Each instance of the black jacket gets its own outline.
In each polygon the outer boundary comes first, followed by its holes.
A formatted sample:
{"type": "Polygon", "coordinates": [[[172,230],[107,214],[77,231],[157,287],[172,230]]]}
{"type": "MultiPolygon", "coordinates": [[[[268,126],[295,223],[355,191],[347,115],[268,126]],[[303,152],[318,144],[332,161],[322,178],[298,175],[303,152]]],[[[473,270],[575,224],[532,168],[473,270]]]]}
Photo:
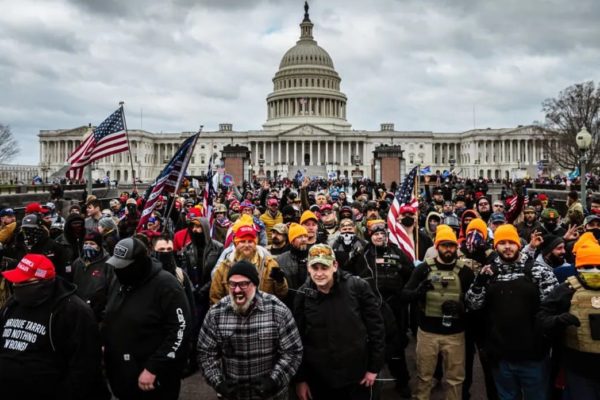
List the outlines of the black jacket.
{"type": "Polygon", "coordinates": [[[63,247],[56,243],[53,239],[46,237],[38,243],[28,250],[24,243],[20,242],[17,246],[14,258],[18,260],[22,259],[27,254],[39,254],[44,255],[51,260],[55,268],[57,276],[58,275],[70,282],[72,281],[72,269],[70,264],[67,260],[63,247]]]}
{"type": "Polygon", "coordinates": [[[296,297],[294,314],[304,346],[303,361],[297,376],[298,382],[325,381],[331,387],[336,388],[358,383],[366,372],[378,373],[384,364],[385,334],[384,324],[377,300],[367,282],[344,271],[337,270],[334,285],[328,295],[318,291],[313,282],[309,280],[301,287],[296,297]]]}
{"type": "Polygon", "coordinates": [[[293,308],[295,300],[296,290],[300,288],[305,283],[308,276],[307,267],[307,260],[308,252],[303,258],[297,250],[294,250],[290,245],[290,249],[277,257],[277,262],[285,276],[288,286],[288,292],[283,302],[291,309],[293,308]]]}
{"type": "Polygon", "coordinates": [[[111,398],[101,373],[101,343],[97,323],[91,310],[75,293],[75,286],[57,277],[54,292],[50,299],[37,307],[24,307],[11,297],[0,316],[0,326],[5,335],[9,330],[15,339],[0,337],[0,387],[2,400],[21,399],[107,399],[111,398]],[[23,351],[7,350],[15,346],[27,345],[23,351]],[[22,328],[18,330],[14,322],[24,321],[22,328]],[[6,343],[11,339],[11,344],[6,343]]]}
{"type": "Polygon", "coordinates": [[[189,277],[192,283],[195,300],[197,305],[208,302],[209,293],[211,281],[211,273],[217,262],[223,250],[223,245],[210,237],[210,228],[207,218],[199,218],[204,236],[204,248],[198,249],[193,240],[183,249],[183,258],[182,267],[189,277]]]}
{"type": "Polygon", "coordinates": [[[174,276],[163,269],[157,261],[152,260],[150,271],[140,284],[133,288],[120,286],[117,279],[109,292],[105,318],[103,324],[102,334],[105,346],[104,353],[107,375],[113,391],[119,398],[127,398],[133,393],[140,393],[137,384],[140,373],[145,369],[156,375],[159,384],[179,380],[185,362],[187,345],[191,324],[190,312],[183,288],[174,276]]]}
{"type": "Polygon", "coordinates": [[[87,265],[82,258],[78,258],[73,264],[73,281],[77,286],[77,294],[86,302],[90,305],[98,321],[102,320],[107,301],[108,291],[115,277],[114,272],[114,268],[106,262],[109,256],[105,251],[104,254],[99,258],[87,265]]]}

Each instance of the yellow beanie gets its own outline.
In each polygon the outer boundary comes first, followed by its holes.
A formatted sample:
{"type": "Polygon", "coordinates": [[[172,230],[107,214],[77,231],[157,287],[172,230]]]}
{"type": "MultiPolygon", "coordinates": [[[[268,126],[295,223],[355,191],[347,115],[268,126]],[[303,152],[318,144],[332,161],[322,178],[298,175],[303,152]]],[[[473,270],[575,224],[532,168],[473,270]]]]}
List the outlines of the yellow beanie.
{"type": "Polygon", "coordinates": [[[506,224],[499,226],[496,230],[494,234],[494,247],[496,247],[499,242],[504,241],[509,241],[514,243],[521,247],[520,239],[517,231],[515,227],[511,224],[506,224]]]}
{"type": "Polygon", "coordinates": [[[457,245],[457,240],[456,235],[454,231],[450,226],[442,224],[437,226],[435,240],[434,245],[436,249],[440,243],[445,242],[452,242],[457,245]]]}
{"type": "Polygon", "coordinates": [[[236,221],[233,225],[232,228],[232,233],[236,233],[238,229],[242,226],[253,226],[254,224],[253,218],[252,216],[247,214],[242,214],[236,221]]]}
{"type": "Polygon", "coordinates": [[[586,240],[580,245],[576,254],[575,264],[576,268],[580,268],[584,266],[596,265],[600,265],[600,245],[590,240],[586,240]]]}
{"type": "Polygon", "coordinates": [[[291,223],[288,229],[288,237],[289,243],[292,243],[294,239],[295,239],[300,236],[304,235],[308,235],[308,233],[305,227],[299,224],[295,223],[291,223]]]}
{"type": "Polygon", "coordinates": [[[304,224],[307,221],[314,218],[315,222],[318,222],[318,218],[316,216],[312,211],[308,210],[307,210],[301,215],[300,224],[304,224]]]}
{"type": "Polygon", "coordinates": [[[474,218],[468,225],[465,234],[469,233],[470,231],[475,230],[482,234],[484,240],[487,240],[488,234],[488,230],[486,224],[484,220],[480,218],[474,218]]]}

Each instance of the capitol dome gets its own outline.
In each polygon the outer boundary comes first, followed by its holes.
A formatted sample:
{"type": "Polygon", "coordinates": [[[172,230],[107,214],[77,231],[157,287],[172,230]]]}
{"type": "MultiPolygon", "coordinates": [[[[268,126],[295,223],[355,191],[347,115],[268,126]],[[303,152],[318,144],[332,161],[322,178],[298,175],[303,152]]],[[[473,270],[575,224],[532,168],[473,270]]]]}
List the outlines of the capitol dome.
{"type": "Polygon", "coordinates": [[[308,13],[308,5],[306,2],[304,18],[300,25],[301,35],[295,46],[289,49],[282,58],[278,70],[273,79],[274,91],[267,96],[267,122],[262,126],[266,129],[287,129],[298,125],[310,124],[330,129],[349,129],[351,125],[346,120],[346,95],[340,91],[340,85],[341,79],[335,69],[332,59],[326,50],[319,46],[313,36],[313,26],[308,13]]]}

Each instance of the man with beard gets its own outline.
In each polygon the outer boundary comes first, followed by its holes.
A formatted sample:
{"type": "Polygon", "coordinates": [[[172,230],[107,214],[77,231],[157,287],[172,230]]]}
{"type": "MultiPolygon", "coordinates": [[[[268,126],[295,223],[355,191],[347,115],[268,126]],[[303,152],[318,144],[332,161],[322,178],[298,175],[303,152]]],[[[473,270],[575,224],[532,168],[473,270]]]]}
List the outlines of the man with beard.
{"type": "Polygon", "coordinates": [[[190,312],[183,288],[174,276],[162,268],[159,262],[150,258],[147,247],[137,238],[125,238],[116,244],[113,256],[106,262],[113,266],[117,280],[109,292],[103,328],[104,348],[104,356],[107,376],[114,395],[120,399],[139,399],[143,398],[164,399],[178,399],[182,372],[185,362],[191,324],[190,312]]]}
{"type": "Polygon", "coordinates": [[[484,196],[482,196],[477,200],[476,205],[476,210],[480,217],[482,219],[487,223],[492,213],[490,205],[490,202],[488,198],[484,196]]]}
{"type": "Polygon", "coordinates": [[[538,316],[547,335],[556,339],[559,343],[556,353],[561,355],[560,364],[565,371],[566,391],[571,399],[587,399],[596,400],[600,399],[600,371],[597,366],[600,362],[600,296],[600,246],[589,237],[581,237],[576,257],[577,274],[568,278],[565,282],[555,288],[542,303],[538,316]]]}
{"type": "Polygon", "coordinates": [[[338,223],[337,217],[332,205],[327,203],[321,206],[319,212],[321,217],[321,221],[323,228],[326,231],[328,239],[329,238],[338,233],[338,223]]]}
{"type": "Polygon", "coordinates": [[[372,200],[367,202],[365,214],[365,221],[367,221],[377,219],[381,219],[378,202],[372,200]]]}
{"type": "Polygon", "coordinates": [[[221,243],[225,242],[228,230],[232,226],[232,222],[227,218],[227,207],[223,204],[218,204],[214,206],[213,212],[215,217],[213,224],[213,239],[221,243]]]}
{"type": "Polygon", "coordinates": [[[340,268],[353,274],[362,269],[360,265],[364,264],[363,254],[366,243],[356,235],[356,228],[354,222],[350,219],[347,218],[340,221],[340,230],[338,234],[332,237],[330,244],[334,251],[340,268]]]}
{"type": "Polygon", "coordinates": [[[56,276],[53,264],[47,257],[37,254],[26,254],[15,269],[2,272],[3,277],[13,284],[13,295],[0,314],[0,328],[3,334],[0,340],[0,384],[3,400],[40,399],[56,400],[63,399],[75,399],[106,400],[111,398],[102,375],[101,362],[101,343],[97,324],[90,308],[75,294],[76,287],[56,276]]]}
{"type": "Polygon", "coordinates": [[[91,231],[85,235],[82,252],[82,256],[74,261],[73,266],[73,282],[77,287],[77,295],[91,307],[98,322],[102,320],[106,304],[108,291],[114,279],[114,271],[112,266],[106,263],[109,255],[102,247],[102,236],[99,232],[91,231]]]}
{"type": "Polygon", "coordinates": [[[516,225],[517,230],[521,238],[526,241],[530,240],[532,233],[536,231],[541,231],[541,225],[537,219],[537,216],[535,208],[531,206],[528,206],[524,208],[523,214],[524,218],[520,223],[516,225]]]}
{"type": "Polygon", "coordinates": [[[288,242],[288,226],[283,223],[279,223],[274,226],[271,231],[271,245],[267,246],[267,250],[274,256],[278,256],[290,250],[290,245],[288,242]]]}
{"type": "Polygon", "coordinates": [[[301,224],[292,223],[288,230],[288,238],[290,245],[290,250],[277,257],[277,261],[285,276],[288,286],[288,293],[284,302],[291,308],[293,307],[295,295],[298,288],[305,282],[308,275],[306,267],[308,251],[307,241],[308,237],[307,230],[301,224]]]}
{"type": "Polygon", "coordinates": [[[539,247],[539,253],[535,261],[535,265],[545,268],[549,271],[554,271],[554,269],[563,266],[565,262],[565,242],[563,238],[555,235],[544,235],[542,244],[539,247]]]}
{"type": "Polygon", "coordinates": [[[257,248],[257,232],[254,226],[242,225],[237,230],[234,235],[233,242],[235,247],[214,270],[210,286],[209,299],[211,304],[215,304],[221,299],[226,296],[228,292],[227,281],[228,272],[232,266],[238,261],[244,260],[249,262],[254,265],[258,272],[260,278],[258,287],[261,291],[273,294],[282,299],[287,295],[288,289],[284,274],[279,267],[276,259],[271,256],[265,248],[257,248]]]}
{"type": "Polygon", "coordinates": [[[474,275],[470,269],[465,267],[463,262],[457,259],[458,243],[454,231],[446,225],[439,225],[436,232],[435,244],[438,254],[435,258],[429,259],[417,266],[403,290],[403,295],[408,301],[418,300],[419,306],[416,357],[418,379],[415,398],[420,400],[429,399],[431,395],[432,382],[439,355],[443,355],[443,370],[447,388],[445,399],[458,400],[462,398],[462,386],[465,375],[465,327],[464,294],[473,281],[474,275]]]}
{"type": "Polygon", "coordinates": [[[352,272],[368,282],[376,296],[378,305],[384,318],[386,333],[386,361],[390,371],[396,380],[396,389],[403,398],[410,398],[409,375],[406,363],[405,350],[408,343],[406,322],[408,313],[407,303],[402,300],[400,295],[414,268],[413,264],[403,252],[396,246],[387,242],[386,223],[383,219],[367,221],[367,236],[370,241],[362,252],[363,256],[351,265],[352,272]]]}
{"type": "Polygon", "coordinates": [[[384,364],[385,342],[385,328],[378,302],[369,285],[363,280],[344,271],[339,270],[333,250],[328,245],[318,244],[309,249],[308,268],[310,278],[299,290],[295,301],[294,314],[304,346],[304,355],[301,366],[296,377],[296,390],[299,400],[325,400],[334,399],[367,400],[373,395],[376,378],[384,364]]]}
{"type": "Polygon", "coordinates": [[[567,196],[567,200],[566,204],[568,208],[566,215],[564,219],[563,224],[567,227],[571,225],[580,225],[584,218],[584,206],[581,202],[579,198],[579,193],[575,191],[570,191],[567,196]]]}
{"type": "Polygon", "coordinates": [[[277,198],[272,197],[267,200],[267,210],[260,216],[260,220],[261,220],[265,227],[267,241],[270,245],[271,241],[271,231],[274,226],[279,223],[283,223],[283,216],[279,209],[279,202],[277,198]]]}
{"type": "Polygon", "coordinates": [[[228,295],[221,299],[208,313],[201,330],[198,344],[199,356],[203,374],[207,381],[222,398],[242,400],[267,399],[281,400],[287,399],[288,385],[295,374],[302,360],[302,344],[297,327],[289,309],[276,296],[257,290],[260,283],[258,271],[253,264],[242,260],[232,265],[227,274],[228,295]]]}
{"type": "Polygon", "coordinates": [[[521,252],[521,242],[515,227],[509,224],[499,226],[495,233],[494,246],[497,253],[490,263],[482,268],[469,289],[465,298],[468,307],[473,310],[483,310],[485,317],[480,323],[487,327],[485,349],[493,365],[493,373],[499,397],[503,399],[516,398],[522,393],[525,399],[547,399],[548,387],[548,345],[535,319],[541,301],[558,283],[552,272],[539,266],[533,265],[533,257],[535,250],[542,241],[541,234],[534,233],[529,244],[521,252]]]}

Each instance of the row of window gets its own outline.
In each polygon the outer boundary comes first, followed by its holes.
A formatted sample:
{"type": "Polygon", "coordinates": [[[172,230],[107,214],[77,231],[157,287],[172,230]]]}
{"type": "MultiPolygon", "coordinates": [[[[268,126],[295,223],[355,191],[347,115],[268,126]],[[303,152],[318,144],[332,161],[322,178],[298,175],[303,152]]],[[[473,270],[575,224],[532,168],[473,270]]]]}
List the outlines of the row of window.
{"type": "Polygon", "coordinates": [[[301,87],[312,87],[332,89],[339,90],[339,83],[331,79],[317,78],[290,78],[288,79],[284,79],[278,80],[275,84],[275,90],[282,89],[301,87]]]}

